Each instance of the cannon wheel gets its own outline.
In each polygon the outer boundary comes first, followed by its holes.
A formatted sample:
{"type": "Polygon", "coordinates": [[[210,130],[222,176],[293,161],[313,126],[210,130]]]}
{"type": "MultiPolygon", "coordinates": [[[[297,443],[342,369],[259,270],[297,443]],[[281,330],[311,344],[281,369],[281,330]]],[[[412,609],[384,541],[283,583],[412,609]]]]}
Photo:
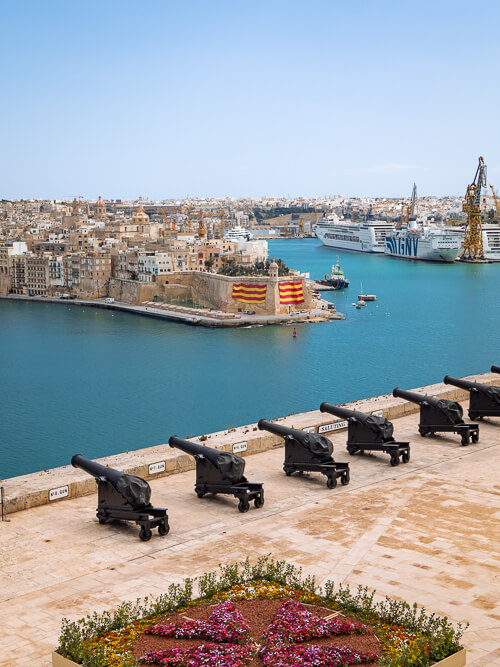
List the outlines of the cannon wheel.
{"type": "Polygon", "coordinates": [[[333,489],[334,488],[337,486],[337,480],[336,476],[328,476],[326,484],[329,489],[333,489]]]}
{"type": "Polygon", "coordinates": [[[203,498],[205,494],[205,492],[201,491],[196,491],[196,494],[198,498],[203,498]]]}
{"type": "Polygon", "coordinates": [[[469,443],[469,436],[468,432],[466,432],[462,434],[461,439],[461,445],[464,446],[468,445],[469,443]]]}
{"type": "Polygon", "coordinates": [[[254,504],[256,508],[260,508],[263,507],[264,503],[264,495],[263,491],[260,495],[256,496],[254,500],[254,504]]]}
{"type": "Polygon", "coordinates": [[[402,462],[405,463],[409,462],[410,458],[410,452],[409,450],[402,453],[402,462]]]}
{"type": "Polygon", "coordinates": [[[344,485],[348,485],[350,481],[350,475],[349,471],[347,471],[343,473],[341,477],[341,484],[344,485]]]}
{"type": "Polygon", "coordinates": [[[105,524],[107,521],[108,520],[104,517],[98,517],[98,520],[99,524],[105,524]]]}
{"type": "Polygon", "coordinates": [[[291,476],[294,471],[293,469],[286,467],[283,468],[283,469],[286,475],[287,476],[291,476]]]}
{"type": "Polygon", "coordinates": [[[479,432],[472,432],[471,435],[471,439],[472,443],[477,443],[479,439],[479,432]]]}
{"type": "Polygon", "coordinates": [[[139,531],[139,536],[142,541],[148,541],[152,538],[152,533],[151,529],[145,526],[141,526],[140,533],[139,531]]]}
{"type": "Polygon", "coordinates": [[[390,461],[390,465],[393,466],[398,466],[400,462],[399,455],[400,454],[391,454],[390,461]]]}
{"type": "Polygon", "coordinates": [[[170,529],[167,518],[163,522],[158,525],[158,532],[160,536],[164,536],[167,535],[170,529]]]}
{"type": "Polygon", "coordinates": [[[469,413],[469,417],[472,421],[476,421],[479,419],[479,415],[476,413],[469,410],[468,415],[469,413]]]}
{"type": "Polygon", "coordinates": [[[348,447],[347,450],[349,455],[353,456],[356,452],[356,449],[354,448],[348,447]]]}
{"type": "Polygon", "coordinates": [[[249,503],[248,499],[240,499],[238,505],[238,510],[242,513],[246,513],[249,509],[249,503]]]}

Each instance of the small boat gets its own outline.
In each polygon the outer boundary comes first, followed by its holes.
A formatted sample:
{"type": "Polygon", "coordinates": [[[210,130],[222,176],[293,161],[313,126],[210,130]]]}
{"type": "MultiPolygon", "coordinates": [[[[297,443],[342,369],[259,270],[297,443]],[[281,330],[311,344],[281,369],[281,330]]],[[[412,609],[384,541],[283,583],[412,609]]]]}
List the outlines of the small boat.
{"type": "Polygon", "coordinates": [[[316,281],[319,284],[327,286],[332,288],[336,290],[345,288],[349,286],[349,280],[345,277],[344,273],[339,264],[339,258],[337,255],[337,261],[335,265],[332,265],[331,275],[325,274],[324,279],[316,281]]]}
{"type": "Polygon", "coordinates": [[[361,292],[358,296],[358,302],[363,300],[363,304],[364,306],[366,301],[374,301],[377,299],[376,295],[372,294],[363,294],[363,287],[361,282],[361,292]]]}
{"type": "Polygon", "coordinates": [[[358,301],[356,305],[356,308],[359,309],[365,306],[366,304],[364,300],[360,298],[358,298],[358,301]]]}

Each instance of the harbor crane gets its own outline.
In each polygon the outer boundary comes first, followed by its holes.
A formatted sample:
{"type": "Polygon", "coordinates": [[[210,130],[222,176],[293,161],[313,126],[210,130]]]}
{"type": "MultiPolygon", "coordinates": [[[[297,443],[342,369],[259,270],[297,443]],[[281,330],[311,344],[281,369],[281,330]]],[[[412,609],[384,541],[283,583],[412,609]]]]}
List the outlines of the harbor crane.
{"type": "Polygon", "coordinates": [[[410,205],[403,205],[403,210],[400,223],[397,227],[402,227],[404,224],[408,225],[410,219],[414,218],[415,214],[415,210],[417,198],[417,187],[414,182],[411,198],[410,205]]]}
{"type": "Polygon", "coordinates": [[[500,202],[492,184],[490,187],[492,191],[495,207],[498,219],[498,223],[500,226],[500,202]]]}
{"type": "Polygon", "coordinates": [[[484,254],[483,246],[481,217],[480,200],[482,187],[487,187],[487,168],[483,158],[480,156],[478,165],[473,183],[468,185],[462,209],[467,215],[467,221],[465,231],[464,248],[460,258],[468,261],[475,262],[483,258],[484,254]]]}
{"type": "Polygon", "coordinates": [[[169,220],[165,213],[164,209],[160,209],[165,222],[167,226],[170,226],[171,230],[174,231],[176,230],[176,225],[175,220],[169,220]]]}

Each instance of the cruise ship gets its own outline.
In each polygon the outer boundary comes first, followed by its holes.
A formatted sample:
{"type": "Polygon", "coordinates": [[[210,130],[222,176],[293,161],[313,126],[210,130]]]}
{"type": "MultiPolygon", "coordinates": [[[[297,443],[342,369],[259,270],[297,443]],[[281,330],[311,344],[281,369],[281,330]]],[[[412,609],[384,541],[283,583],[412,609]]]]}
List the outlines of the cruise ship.
{"type": "Polygon", "coordinates": [[[224,235],[224,239],[230,241],[250,241],[253,237],[252,233],[240,226],[235,226],[227,231],[224,235]]]}
{"type": "Polygon", "coordinates": [[[318,239],[326,246],[339,249],[366,252],[374,252],[383,253],[385,248],[385,239],[387,234],[393,231],[394,226],[386,221],[370,219],[371,215],[363,222],[355,223],[348,220],[342,220],[335,216],[331,216],[318,221],[315,227],[315,233],[318,239]]]}
{"type": "Polygon", "coordinates": [[[500,224],[482,224],[483,257],[487,260],[500,261],[500,224]]]}
{"type": "Polygon", "coordinates": [[[387,255],[408,259],[443,262],[454,262],[461,253],[463,249],[464,233],[451,230],[431,223],[427,225],[419,223],[414,219],[407,224],[387,235],[385,241],[385,251],[387,255]]]}

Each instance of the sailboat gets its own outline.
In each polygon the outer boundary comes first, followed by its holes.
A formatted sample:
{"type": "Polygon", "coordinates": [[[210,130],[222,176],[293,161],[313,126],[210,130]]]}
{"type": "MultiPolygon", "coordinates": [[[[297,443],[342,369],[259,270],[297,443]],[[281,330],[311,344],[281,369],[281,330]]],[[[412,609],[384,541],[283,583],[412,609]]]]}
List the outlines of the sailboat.
{"type": "Polygon", "coordinates": [[[364,306],[366,301],[374,301],[377,299],[376,295],[372,294],[364,294],[363,291],[362,281],[361,284],[361,292],[358,296],[358,304],[361,300],[362,304],[364,306]]]}

